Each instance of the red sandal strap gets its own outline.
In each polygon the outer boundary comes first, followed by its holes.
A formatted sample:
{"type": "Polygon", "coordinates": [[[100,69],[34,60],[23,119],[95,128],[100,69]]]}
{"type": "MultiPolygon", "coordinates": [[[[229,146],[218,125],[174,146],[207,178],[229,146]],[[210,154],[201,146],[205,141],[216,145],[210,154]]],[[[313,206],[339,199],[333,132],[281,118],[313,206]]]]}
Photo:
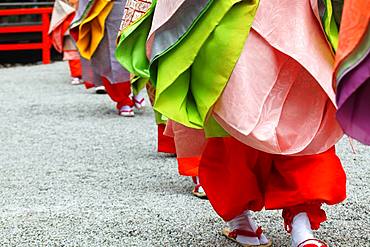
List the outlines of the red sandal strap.
{"type": "Polygon", "coordinates": [[[328,245],[324,242],[318,239],[308,239],[304,241],[297,246],[298,247],[328,247],[328,245]],[[317,244],[311,244],[313,243],[305,244],[306,243],[310,241],[315,241],[319,243],[317,244]],[[321,245],[318,245],[319,244],[321,245]]]}
{"type": "Polygon", "coordinates": [[[132,108],[131,110],[120,110],[120,112],[129,113],[129,112],[133,112],[132,108]]]}
{"type": "Polygon", "coordinates": [[[145,98],[142,98],[139,102],[134,96],[134,102],[140,104],[142,104],[144,102],[145,98]]]}
{"type": "Polygon", "coordinates": [[[261,227],[258,227],[256,231],[257,232],[243,230],[237,229],[234,230],[230,232],[228,236],[231,238],[236,239],[236,238],[239,234],[241,236],[252,237],[256,237],[260,239],[263,233],[263,231],[261,227]]]}
{"type": "Polygon", "coordinates": [[[202,186],[199,184],[197,184],[194,189],[194,192],[198,193],[199,192],[199,188],[202,186]]]}

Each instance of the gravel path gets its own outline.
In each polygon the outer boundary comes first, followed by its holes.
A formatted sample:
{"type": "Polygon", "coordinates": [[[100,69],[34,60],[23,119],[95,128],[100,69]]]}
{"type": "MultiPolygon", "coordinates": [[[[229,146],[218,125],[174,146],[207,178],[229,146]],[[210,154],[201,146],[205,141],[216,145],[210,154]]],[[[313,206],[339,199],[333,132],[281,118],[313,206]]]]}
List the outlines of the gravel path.
{"type": "MultiPolygon", "coordinates": [[[[155,150],[155,128],[152,111],[148,109],[145,114],[129,119],[116,116],[114,105],[105,95],[96,95],[78,86],[70,86],[66,63],[59,62],[54,64],[0,69],[0,246],[191,246],[236,246],[218,234],[224,224],[213,211],[208,201],[193,198],[189,193],[192,187],[190,179],[178,176],[176,161],[173,157],[157,154],[155,150]]],[[[370,246],[370,148],[354,143],[357,154],[353,154],[346,137],[337,148],[348,174],[348,198],[344,203],[328,209],[329,220],[322,227],[318,236],[335,246],[370,246]]],[[[268,235],[273,238],[276,246],[288,246],[289,238],[283,229],[279,211],[256,214],[268,235]]]]}

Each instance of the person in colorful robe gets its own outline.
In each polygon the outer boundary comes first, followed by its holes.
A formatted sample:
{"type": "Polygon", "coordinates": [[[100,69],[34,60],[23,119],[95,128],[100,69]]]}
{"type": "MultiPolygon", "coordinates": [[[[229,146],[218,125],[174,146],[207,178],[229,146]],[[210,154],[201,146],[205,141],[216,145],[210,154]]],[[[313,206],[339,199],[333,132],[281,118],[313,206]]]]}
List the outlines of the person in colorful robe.
{"type": "MultiPolygon", "coordinates": [[[[106,91],[101,79],[100,75],[93,70],[92,66],[91,61],[84,58],[80,57],[82,72],[82,79],[86,89],[94,88],[97,94],[106,94],[106,91]]],[[[80,1],[76,3],[76,13],[74,17],[70,26],[70,31],[71,35],[76,42],[78,40],[79,32],[79,27],[83,19],[89,11],[92,5],[92,1],[80,1]]]]}
{"type": "MultiPolygon", "coordinates": [[[[170,138],[172,144],[168,147],[174,146],[170,150],[171,153],[176,153],[178,164],[179,175],[191,177],[195,185],[192,194],[197,197],[202,198],[206,198],[206,195],[203,189],[199,183],[198,173],[201,154],[204,148],[205,140],[204,131],[189,128],[170,119],[166,120],[162,119],[163,115],[156,112],[156,118],[158,125],[158,143],[159,151],[169,149],[163,147],[167,145],[163,138],[170,138]]],[[[120,35],[127,35],[140,19],[145,16],[150,8],[152,3],[151,1],[133,0],[128,0],[125,8],[125,12],[121,26],[121,31],[120,35]]],[[[131,69],[128,70],[136,76],[138,83],[141,80],[147,82],[149,95],[152,103],[155,101],[155,91],[148,80],[145,80],[145,76],[141,78],[131,69]]],[[[122,58],[127,55],[120,55],[120,51],[118,48],[117,53],[118,60],[122,62],[122,58]]],[[[136,44],[137,40],[132,39],[132,44],[136,44]]]]}
{"type": "Polygon", "coordinates": [[[320,22],[323,29],[335,55],[335,60],[333,76],[333,83],[336,90],[337,116],[338,121],[346,134],[366,145],[370,145],[370,129],[369,125],[370,117],[367,113],[370,106],[370,101],[367,99],[370,94],[370,67],[369,58],[370,44],[369,25],[370,13],[366,10],[370,8],[370,2],[362,0],[358,1],[353,1],[334,0],[330,1],[321,1],[312,3],[319,5],[315,14],[320,22]]]}
{"type": "Polygon", "coordinates": [[[80,58],[79,54],[77,50],[75,42],[71,36],[69,31],[69,27],[74,17],[77,5],[77,0],[55,0],[49,31],[49,35],[51,42],[56,50],[61,53],[63,53],[63,60],[68,60],[71,78],[71,85],[78,85],[82,83],[82,72],[80,58]]]}
{"type": "Polygon", "coordinates": [[[103,1],[105,0],[81,0],[78,13],[72,24],[72,27],[78,28],[77,46],[81,55],[92,68],[90,75],[89,82],[96,86],[104,85],[106,91],[112,100],[117,103],[117,108],[119,115],[127,117],[134,117],[134,106],[140,111],[145,106],[144,93],[142,90],[134,91],[135,95],[132,95],[131,91],[130,74],[119,63],[115,57],[114,53],[116,44],[116,39],[123,14],[123,10],[125,5],[126,0],[103,1]]]}
{"type": "MultiPolygon", "coordinates": [[[[336,101],[338,106],[337,117],[338,121],[346,134],[366,145],[370,145],[370,116],[369,112],[370,106],[370,36],[369,28],[370,16],[370,2],[365,0],[350,0],[343,3],[343,12],[341,16],[341,22],[337,24],[339,33],[327,31],[329,37],[336,37],[338,41],[338,45],[333,47],[336,53],[333,77],[334,85],[336,88],[336,101]]],[[[334,1],[333,6],[342,6],[334,1]]]]}
{"type": "Polygon", "coordinates": [[[227,222],[228,226],[223,232],[226,237],[244,246],[272,246],[272,241],[268,240],[251,216],[251,211],[282,209],[285,228],[290,233],[293,247],[320,247],[328,245],[314,237],[314,233],[326,219],[325,211],[321,208],[322,204],[334,205],[343,201],[346,196],[346,176],[333,147],[344,134],[336,119],[335,93],[332,84],[334,57],[331,47],[315,15],[318,6],[313,0],[295,1],[281,0],[277,1],[259,0],[252,1],[172,0],[157,0],[151,7],[120,40],[118,50],[124,65],[130,72],[150,79],[156,89],[154,109],[168,118],[187,127],[205,130],[207,140],[200,160],[199,173],[200,182],[216,212],[227,222]]]}

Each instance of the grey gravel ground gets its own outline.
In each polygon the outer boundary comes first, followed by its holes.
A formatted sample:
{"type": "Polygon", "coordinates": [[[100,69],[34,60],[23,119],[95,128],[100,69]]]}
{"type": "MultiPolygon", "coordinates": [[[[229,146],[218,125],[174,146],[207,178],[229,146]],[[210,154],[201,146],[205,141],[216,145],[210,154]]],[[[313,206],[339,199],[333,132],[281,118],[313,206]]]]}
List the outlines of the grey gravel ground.
{"type": "MultiPolygon", "coordinates": [[[[66,63],[59,62],[54,64],[0,69],[0,246],[236,246],[222,237],[219,233],[223,225],[207,201],[194,198],[189,193],[192,187],[190,179],[178,176],[175,158],[155,153],[156,136],[153,115],[149,108],[144,114],[131,119],[116,116],[113,103],[104,95],[96,95],[80,86],[70,86],[66,63]]],[[[329,219],[322,228],[318,236],[335,246],[370,246],[370,148],[354,143],[357,154],[353,154],[346,138],[338,145],[338,152],[342,159],[348,175],[348,200],[327,210],[329,219]]],[[[283,230],[280,212],[263,212],[256,215],[269,236],[273,238],[276,246],[288,246],[289,237],[283,230]]]]}

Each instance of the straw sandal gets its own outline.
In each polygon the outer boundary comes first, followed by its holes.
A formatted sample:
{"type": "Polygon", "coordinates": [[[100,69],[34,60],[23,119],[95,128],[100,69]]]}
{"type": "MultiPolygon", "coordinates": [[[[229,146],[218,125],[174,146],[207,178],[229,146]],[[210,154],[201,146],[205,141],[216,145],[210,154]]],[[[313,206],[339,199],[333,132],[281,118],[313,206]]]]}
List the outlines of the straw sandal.
{"type": "Polygon", "coordinates": [[[201,186],[200,184],[197,184],[194,188],[192,192],[193,195],[201,199],[207,199],[207,196],[205,192],[200,192],[199,189],[201,186]]]}

